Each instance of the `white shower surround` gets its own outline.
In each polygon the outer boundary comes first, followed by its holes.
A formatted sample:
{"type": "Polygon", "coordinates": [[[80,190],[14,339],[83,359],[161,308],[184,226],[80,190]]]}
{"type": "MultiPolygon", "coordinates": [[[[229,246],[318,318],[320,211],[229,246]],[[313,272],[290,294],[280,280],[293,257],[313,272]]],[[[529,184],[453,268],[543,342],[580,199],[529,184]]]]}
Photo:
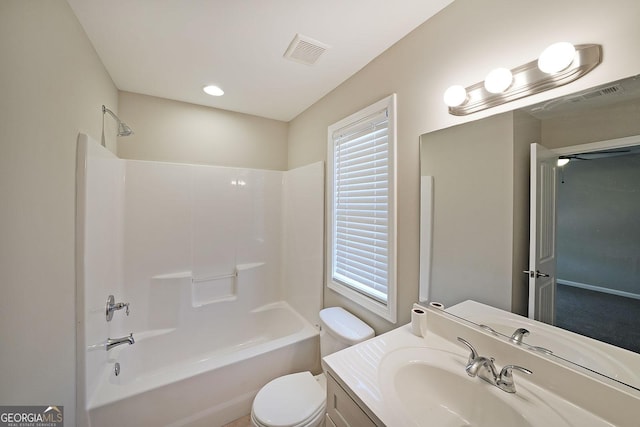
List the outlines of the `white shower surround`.
{"type": "Polygon", "coordinates": [[[89,138],[81,134],[78,149],[78,423],[99,426],[116,414],[132,416],[132,423],[144,422],[140,415],[172,425],[221,424],[249,412],[251,402],[258,389],[273,377],[301,370],[319,370],[317,316],[322,304],[323,179],[324,170],[322,162],[286,172],[124,160],[116,158],[89,138]],[[107,295],[114,294],[117,301],[131,302],[131,315],[127,317],[122,309],[107,323],[103,312],[107,295]],[[105,351],[105,338],[122,336],[132,331],[137,343],[105,351]],[[115,361],[121,363],[121,376],[113,375],[115,361]],[[165,399],[170,395],[177,399],[175,405],[165,399]]]}

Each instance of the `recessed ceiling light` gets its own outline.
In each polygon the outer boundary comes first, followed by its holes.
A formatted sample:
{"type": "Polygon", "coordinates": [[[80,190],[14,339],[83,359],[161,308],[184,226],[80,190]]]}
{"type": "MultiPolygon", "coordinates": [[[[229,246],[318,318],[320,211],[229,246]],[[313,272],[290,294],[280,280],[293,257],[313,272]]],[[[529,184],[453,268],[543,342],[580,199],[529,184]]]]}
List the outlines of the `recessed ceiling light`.
{"type": "Polygon", "coordinates": [[[222,96],[225,92],[217,86],[213,85],[208,85],[203,88],[203,91],[208,94],[212,96],[222,96]]]}

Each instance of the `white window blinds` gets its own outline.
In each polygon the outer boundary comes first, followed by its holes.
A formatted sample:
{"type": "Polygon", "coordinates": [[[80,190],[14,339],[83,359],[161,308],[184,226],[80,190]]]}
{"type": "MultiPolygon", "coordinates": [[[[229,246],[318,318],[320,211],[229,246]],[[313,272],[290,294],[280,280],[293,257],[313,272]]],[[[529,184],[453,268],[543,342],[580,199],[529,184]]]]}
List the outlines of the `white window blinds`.
{"type": "Polygon", "coordinates": [[[389,272],[390,167],[389,116],[388,108],[385,108],[333,132],[333,219],[332,242],[332,280],[348,287],[386,305],[388,300],[389,272]]]}

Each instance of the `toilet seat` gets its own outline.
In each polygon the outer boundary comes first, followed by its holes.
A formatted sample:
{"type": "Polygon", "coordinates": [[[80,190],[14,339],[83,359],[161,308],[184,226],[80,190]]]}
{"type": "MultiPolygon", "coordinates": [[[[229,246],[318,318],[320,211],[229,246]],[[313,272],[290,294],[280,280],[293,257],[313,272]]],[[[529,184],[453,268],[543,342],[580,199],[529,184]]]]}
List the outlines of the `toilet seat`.
{"type": "Polygon", "coordinates": [[[301,372],[280,377],[273,380],[263,387],[258,393],[253,403],[251,415],[252,422],[257,426],[272,427],[290,427],[313,426],[319,425],[323,418],[326,407],[326,390],[313,376],[310,372],[301,372]]]}

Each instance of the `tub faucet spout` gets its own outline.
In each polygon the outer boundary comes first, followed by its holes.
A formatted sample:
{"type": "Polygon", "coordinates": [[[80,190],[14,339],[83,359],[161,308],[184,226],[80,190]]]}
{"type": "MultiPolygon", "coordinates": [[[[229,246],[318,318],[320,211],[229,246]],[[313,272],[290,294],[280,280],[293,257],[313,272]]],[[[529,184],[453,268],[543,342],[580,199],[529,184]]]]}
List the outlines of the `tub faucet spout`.
{"type": "Polygon", "coordinates": [[[106,344],[106,350],[108,351],[112,348],[126,343],[130,345],[134,344],[135,342],[132,332],[129,335],[124,337],[112,339],[113,338],[108,338],[106,344]]]}

